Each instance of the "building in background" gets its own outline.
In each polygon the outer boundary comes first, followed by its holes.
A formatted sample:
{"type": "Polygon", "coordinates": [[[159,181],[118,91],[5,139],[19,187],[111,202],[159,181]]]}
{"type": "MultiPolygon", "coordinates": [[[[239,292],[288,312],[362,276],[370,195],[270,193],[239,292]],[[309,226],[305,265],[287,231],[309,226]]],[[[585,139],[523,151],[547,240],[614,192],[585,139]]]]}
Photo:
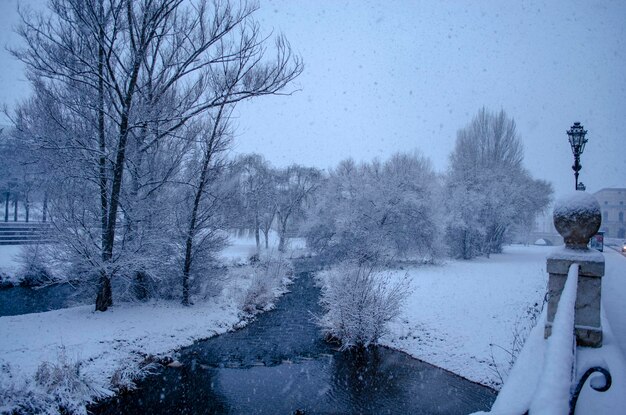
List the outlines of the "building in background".
{"type": "Polygon", "coordinates": [[[608,238],[615,238],[626,239],[626,188],[604,188],[593,194],[601,205],[602,218],[602,222],[600,230],[604,232],[604,236],[608,238]]]}

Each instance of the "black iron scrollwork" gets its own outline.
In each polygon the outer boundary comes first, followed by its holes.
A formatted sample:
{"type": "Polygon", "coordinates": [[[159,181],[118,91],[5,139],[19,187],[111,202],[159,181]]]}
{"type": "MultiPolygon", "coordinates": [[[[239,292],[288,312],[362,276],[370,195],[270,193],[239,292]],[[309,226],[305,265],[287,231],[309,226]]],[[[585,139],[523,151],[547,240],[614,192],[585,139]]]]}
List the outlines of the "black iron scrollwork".
{"type": "Polygon", "coordinates": [[[583,387],[587,380],[592,374],[596,372],[600,372],[605,378],[605,382],[603,386],[597,387],[592,384],[589,385],[595,390],[599,392],[605,392],[610,388],[612,383],[612,379],[611,375],[607,369],[600,367],[592,367],[585,372],[578,383],[570,401],[570,415],[574,415],[579,395],[583,387]]]}

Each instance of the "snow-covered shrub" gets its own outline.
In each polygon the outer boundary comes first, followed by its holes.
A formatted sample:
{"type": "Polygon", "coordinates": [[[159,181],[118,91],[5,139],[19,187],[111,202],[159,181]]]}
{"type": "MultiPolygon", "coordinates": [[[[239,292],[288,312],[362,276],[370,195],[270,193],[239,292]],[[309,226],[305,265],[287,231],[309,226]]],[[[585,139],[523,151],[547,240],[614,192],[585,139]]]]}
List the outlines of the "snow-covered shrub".
{"type": "Polygon", "coordinates": [[[9,363],[3,363],[0,367],[0,413],[7,413],[16,412],[20,406],[20,397],[23,397],[27,395],[27,389],[28,385],[23,378],[16,376],[13,369],[9,363]]]}
{"type": "Polygon", "coordinates": [[[81,364],[79,361],[69,360],[62,349],[56,362],[44,362],[39,366],[35,375],[35,383],[58,407],[59,413],[82,414],[87,414],[85,403],[91,402],[93,397],[106,396],[106,392],[94,386],[92,380],[81,371],[81,364]]]}
{"type": "Polygon", "coordinates": [[[321,303],[326,313],[318,319],[318,323],[328,338],[340,342],[342,350],[354,347],[363,348],[376,343],[387,332],[387,323],[400,314],[402,305],[410,293],[410,286],[407,274],[397,280],[389,273],[380,272],[370,265],[365,264],[357,265],[353,263],[343,263],[331,270],[317,275],[322,287],[321,303]]]}
{"type": "Polygon", "coordinates": [[[251,282],[243,297],[242,310],[247,313],[254,314],[258,311],[270,309],[275,299],[280,293],[280,288],[283,284],[285,278],[290,278],[293,274],[293,269],[291,263],[287,260],[279,256],[274,258],[270,256],[252,264],[248,271],[252,276],[251,282]]]}
{"type": "Polygon", "coordinates": [[[25,379],[17,374],[7,363],[0,368],[0,412],[5,413],[36,414],[57,415],[61,414],[80,415],[87,414],[86,405],[90,403],[95,399],[110,396],[111,391],[95,386],[92,380],[81,371],[81,362],[68,359],[62,348],[55,362],[46,361],[40,364],[33,379],[25,379]]]}
{"type": "Polygon", "coordinates": [[[20,257],[19,255],[20,267],[17,275],[21,285],[31,287],[44,285],[45,284],[54,282],[55,278],[50,271],[46,249],[46,247],[41,245],[27,245],[22,247],[20,257]]]}
{"type": "Polygon", "coordinates": [[[1,271],[0,272],[0,289],[13,287],[16,283],[15,278],[14,278],[7,274],[1,271]]]}
{"type": "Polygon", "coordinates": [[[156,371],[160,366],[157,362],[157,359],[151,355],[144,357],[138,353],[134,353],[131,359],[125,362],[114,371],[110,382],[112,388],[118,391],[123,391],[135,389],[135,382],[142,379],[156,371]]]}
{"type": "Polygon", "coordinates": [[[192,287],[192,296],[197,299],[204,300],[215,297],[221,294],[224,286],[231,278],[227,266],[215,264],[215,266],[210,269],[206,269],[202,277],[194,277],[192,287]]]}

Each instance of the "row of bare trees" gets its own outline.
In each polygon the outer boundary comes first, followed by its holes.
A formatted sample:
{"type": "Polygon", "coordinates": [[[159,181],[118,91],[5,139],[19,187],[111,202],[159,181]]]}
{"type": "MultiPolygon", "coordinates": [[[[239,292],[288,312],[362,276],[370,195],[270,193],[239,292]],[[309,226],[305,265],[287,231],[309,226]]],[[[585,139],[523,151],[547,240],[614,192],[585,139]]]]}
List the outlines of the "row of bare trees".
{"type": "Polygon", "coordinates": [[[307,223],[304,228],[309,246],[333,261],[385,262],[391,259],[415,259],[427,261],[446,255],[466,259],[501,252],[503,244],[511,241],[516,232],[532,228],[536,215],[548,207],[552,193],[552,185],[542,180],[533,179],[523,165],[523,148],[513,120],[503,111],[491,112],[483,108],[466,127],[459,130],[454,151],[450,154],[450,166],[445,174],[435,173],[428,159],[417,153],[399,153],[384,161],[375,160],[358,164],[350,159],[343,161],[327,175],[316,195],[316,202],[308,211],[307,223]]]}
{"type": "Polygon", "coordinates": [[[240,211],[244,212],[244,220],[239,223],[241,227],[253,230],[258,252],[261,248],[260,236],[262,232],[266,249],[268,245],[269,231],[275,227],[279,237],[279,251],[284,251],[288,237],[291,229],[300,228],[298,224],[304,217],[304,211],[322,182],[322,172],[315,168],[293,165],[280,169],[273,168],[262,156],[255,154],[241,156],[235,163],[233,172],[238,179],[240,192],[239,197],[241,207],[240,211]]]}
{"type": "Polygon", "coordinates": [[[74,265],[74,274],[98,274],[96,310],[105,311],[112,303],[112,278],[120,274],[141,283],[153,269],[180,265],[184,303],[188,305],[191,270],[201,255],[207,255],[224,237],[216,224],[230,187],[218,178],[223,172],[224,152],[231,140],[231,113],[238,102],[266,95],[289,93],[287,86],[301,73],[303,65],[283,36],[265,37],[254,17],[256,3],[200,0],[49,0],[49,8],[44,14],[21,10],[21,24],[18,30],[26,45],[12,53],[25,64],[35,93],[14,114],[17,141],[28,151],[42,178],[42,186],[50,192],[53,216],[62,255],[74,265]],[[176,258],[171,265],[166,258],[176,258]]]}
{"type": "Polygon", "coordinates": [[[14,141],[10,139],[11,127],[0,127],[0,154],[3,160],[0,164],[0,201],[3,205],[3,214],[0,220],[5,222],[23,220],[27,222],[33,220],[46,222],[47,218],[46,207],[47,203],[46,194],[40,190],[39,176],[35,173],[36,169],[33,165],[28,163],[28,157],[14,141]],[[33,212],[36,199],[43,202],[36,206],[37,213],[33,212]]]}

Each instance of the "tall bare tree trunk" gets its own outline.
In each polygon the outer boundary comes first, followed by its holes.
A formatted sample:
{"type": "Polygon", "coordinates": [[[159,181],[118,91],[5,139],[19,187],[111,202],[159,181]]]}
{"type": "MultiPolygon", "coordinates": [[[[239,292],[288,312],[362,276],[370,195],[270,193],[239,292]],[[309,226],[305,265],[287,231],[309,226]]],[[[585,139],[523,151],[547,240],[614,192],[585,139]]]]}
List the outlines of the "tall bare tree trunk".
{"type": "Polygon", "coordinates": [[[17,222],[18,220],[18,197],[16,193],[14,196],[15,197],[14,202],[14,222],[17,222]]]}
{"type": "Polygon", "coordinates": [[[9,206],[10,192],[6,192],[5,195],[5,209],[4,222],[8,222],[9,214],[9,206]]]}
{"type": "Polygon", "coordinates": [[[185,255],[182,280],[182,304],[186,306],[190,305],[190,298],[189,300],[190,289],[189,285],[190,281],[190,274],[193,258],[192,254],[193,248],[193,242],[197,229],[197,221],[198,213],[203,194],[207,183],[210,164],[212,158],[215,141],[219,133],[218,129],[220,124],[225,104],[223,103],[219,108],[212,130],[211,135],[204,154],[199,184],[195,194],[192,208],[192,212],[186,237],[185,248],[185,255]]]}
{"type": "Polygon", "coordinates": [[[25,217],[25,222],[29,222],[30,204],[30,200],[29,202],[28,196],[26,196],[24,201],[25,217]]]}
{"type": "MultiPolygon", "coordinates": [[[[101,224],[101,239],[102,259],[105,265],[112,257],[113,242],[114,234],[109,236],[108,221],[108,217],[109,213],[107,195],[106,158],[106,144],[104,112],[104,61],[105,57],[104,44],[105,39],[104,28],[104,11],[103,0],[100,0],[98,10],[100,27],[98,33],[98,64],[97,68],[98,74],[98,108],[97,112],[98,126],[98,141],[100,154],[98,159],[99,175],[100,208],[101,224]]],[[[110,278],[106,270],[102,270],[101,273],[96,302],[96,311],[106,311],[112,304],[112,294],[110,278]]]]}
{"type": "Polygon", "coordinates": [[[260,254],[261,249],[260,234],[260,226],[259,221],[258,214],[255,214],[254,228],[254,232],[256,245],[257,254],[260,254]]]}
{"type": "Polygon", "coordinates": [[[42,222],[46,222],[47,221],[48,201],[48,193],[46,190],[44,193],[43,207],[42,212],[42,222]]]}
{"type": "MultiPolygon", "coordinates": [[[[121,189],[123,178],[126,153],[126,148],[129,132],[128,127],[132,101],[140,67],[140,62],[137,57],[129,83],[129,89],[126,94],[124,102],[124,107],[121,118],[119,133],[118,146],[116,152],[116,158],[113,170],[113,177],[106,229],[103,246],[102,258],[105,265],[110,262],[113,256],[113,250],[115,239],[117,216],[120,200],[121,189]]],[[[107,308],[112,305],[112,295],[110,277],[105,270],[103,271],[97,299],[100,298],[102,300],[96,304],[96,311],[106,311],[107,308]]]]}
{"type": "Polygon", "coordinates": [[[286,241],[287,225],[288,217],[282,218],[281,218],[279,214],[279,245],[278,249],[281,253],[285,252],[286,245],[286,241]]]}

